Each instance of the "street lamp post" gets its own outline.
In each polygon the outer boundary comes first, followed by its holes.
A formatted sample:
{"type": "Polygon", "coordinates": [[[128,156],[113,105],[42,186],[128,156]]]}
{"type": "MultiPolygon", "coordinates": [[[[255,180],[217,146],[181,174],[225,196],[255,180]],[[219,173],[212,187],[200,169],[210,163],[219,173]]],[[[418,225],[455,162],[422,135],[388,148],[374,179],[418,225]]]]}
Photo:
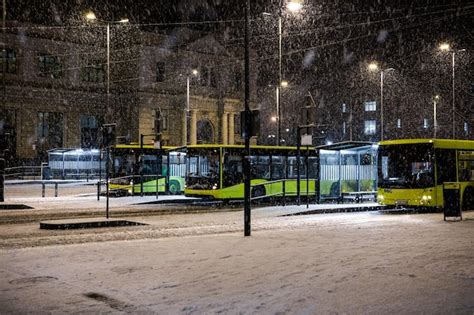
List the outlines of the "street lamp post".
{"type": "Polygon", "coordinates": [[[186,146],[187,144],[187,132],[188,116],[190,109],[190,75],[198,75],[198,71],[197,69],[193,69],[191,73],[187,75],[186,82],[186,106],[183,125],[183,145],[186,146]]]}
{"type": "MultiPolygon", "coordinates": [[[[393,68],[387,68],[385,69],[381,69],[380,72],[380,122],[381,126],[380,129],[380,138],[382,142],[384,139],[384,78],[385,72],[396,70],[393,68]]],[[[372,63],[370,64],[369,65],[369,70],[373,71],[378,70],[378,66],[376,63],[372,63]]]]}
{"type": "Polygon", "coordinates": [[[435,140],[437,136],[438,123],[437,125],[437,102],[439,99],[439,95],[435,95],[433,99],[433,120],[434,136],[435,140]]]}
{"type": "Polygon", "coordinates": [[[466,50],[464,49],[454,50],[449,47],[451,46],[447,43],[444,43],[440,44],[439,49],[442,51],[450,52],[452,56],[452,135],[453,139],[455,139],[456,133],[455,114],[456,116],[455,109],[456,111],[455,104],[455,56],[457,52],[463,52],[466,50]]]}
{"type": "MultiPolygon", "coordinates": [[[[282,81],[282,21],[283,11],[282,0],[279,1],[278,16],[278,82],[276,90],[277,115],[277,146],[279,146],[281,141],[281,90],[282,84],[287,81],[282,81]]],[[[299,11],[302,7],[301,0],[291,0],[293,1],[288,1],[287,5],[287,9],[290,11],[295,12],[299,11]]]]}
{"type": "MultiPolygon", "coordinates": [[[[105,21],[99,20],[100,21],[106,23],[106,78],[106,85],[107,105],[108,109],[110,94],[110,24],[122,23],[127,23],[130,21],[126,18],[124,18],[116,21],[105,21]]],[[[85,14],[85,18],[90,21],[94,21],[98,20],[95,14],[94,12],[90,11],[85,14]]]]}

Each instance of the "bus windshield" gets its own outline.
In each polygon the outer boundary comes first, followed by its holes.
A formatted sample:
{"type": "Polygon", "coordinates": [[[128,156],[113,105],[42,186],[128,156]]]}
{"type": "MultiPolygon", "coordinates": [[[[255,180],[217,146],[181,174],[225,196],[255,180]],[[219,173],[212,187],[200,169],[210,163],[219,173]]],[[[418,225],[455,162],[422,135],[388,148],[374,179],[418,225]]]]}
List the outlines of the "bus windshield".
{"type": "Polygon", "coordinates": [[[425,188],[434,186],[433,148],[431,144],[405,144],[401,145],[388,145],[379,147],[378,158],[378,186],[382,188],[425,188]]]}
{"type": "Polygon", "coordinates": [[[211,150],[204,149],[202,150],[196,149],[198,150],[189,150],[187,154],[186,171],[186,181],[188,189],[204,190],[219,189],[219,149],[211,150]]]}

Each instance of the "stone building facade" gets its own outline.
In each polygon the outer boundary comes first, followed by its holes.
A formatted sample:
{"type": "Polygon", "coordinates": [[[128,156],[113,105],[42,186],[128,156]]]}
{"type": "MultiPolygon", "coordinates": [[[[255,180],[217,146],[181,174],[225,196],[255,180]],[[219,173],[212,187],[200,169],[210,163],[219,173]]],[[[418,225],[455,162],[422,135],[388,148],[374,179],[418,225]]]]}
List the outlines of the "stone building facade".
{"type": "MultiPolygon", "coordinates": [[[[117,123],[116,134],[129,142],[138,142],[141,134],[150,135],[161,131],[163,144],[173,146],[200,143],[217,143],[232,144],[241,142],[238,125],[239,114],[243,107],[243,64],[238,58],[228,51],[213,37],[181,29],[169,34],[148,33],[138,30],[112,28],[109,46],[109,62],[107,62],[107,46],[102,33],[77,36],[78,30],[47,30],[30,26],[22,28],[10,28],[6,35],[6,58],[2,59],[2,68],[5,61],[4,91],[0,115],[1,150],[9,161],[8,165],[45,161],[49,150],[57,148],[87,148],[98,147],[100,140],[100,126],[105,123],[117,123]],[[121,36],[114,37],[114,33],[128,34],[126,43],[121,36]],[[107,81],[108,65],[111,71],[107,81]]],[[[152,138],[145,138],[148,144],[152,138]]]]}

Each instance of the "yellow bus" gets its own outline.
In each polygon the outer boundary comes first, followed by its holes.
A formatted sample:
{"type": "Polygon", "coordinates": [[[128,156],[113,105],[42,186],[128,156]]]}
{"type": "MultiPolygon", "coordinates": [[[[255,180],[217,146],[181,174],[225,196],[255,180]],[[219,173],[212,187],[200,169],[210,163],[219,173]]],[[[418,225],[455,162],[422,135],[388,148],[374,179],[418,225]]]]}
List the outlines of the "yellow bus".
{"type": "Polygon", "coordinates": [[[466,140],[432,139],[401,139],[401,140],[380,141],[378,151],[378,166],[377,199],[380,204],[389,206],[408,207],[418,207],[436,210],[442,208],[444,203],[443,196],[443,182],[454,182],[459,184],[462,210],[474,210],[474,141],[466,140]]]}
{"type": "MultiPolygon", "coordinates": [[[[239,199],[244,199],[243,157],[245,153],[243,145],[191,145],[182,149],[187,153],[186,172],[186,182],[185,195],[190,196],[224,200],[239,199]]],[[[285,196],[297,196],[297,147],[251,146],[250,151],[252,197],[256,198],[272,196],[281,197],[284,189],[285,196]]],[[[311,194],[315,194],[315,187],[318,171],[318,162],[314,147],[308,150],[302,146],[300,162],[300,189],[301,195],[311,194]],[[310,180],[306,181],[307,175],[310,180]]]]}

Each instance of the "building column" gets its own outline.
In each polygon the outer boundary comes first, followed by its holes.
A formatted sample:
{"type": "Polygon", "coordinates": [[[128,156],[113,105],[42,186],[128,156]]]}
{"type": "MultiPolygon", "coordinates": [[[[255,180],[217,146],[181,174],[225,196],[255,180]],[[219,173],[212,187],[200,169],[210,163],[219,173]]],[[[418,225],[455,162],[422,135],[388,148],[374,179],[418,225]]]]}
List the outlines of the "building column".
{"type": "Polygon", "coordinates": [[[228,114],[224,112],[222,115],[222,125],[221,130],[222,140],[222,144],[228,144],[228,114]]]}
{"type": "Polygon", "coordinates": [[[234,129],[235,131],[234,124],[234,113],[229,113],[228,120],[229,118],[228,127],[228,144],[234,144],[234,129]]]}
{"type": "Polygon", "coordinates": [[[190,110],[190,116],[191,114],[190,121],[190,144],[193,145],[197,144],[197,111],[195,110],[190,110]]]}

